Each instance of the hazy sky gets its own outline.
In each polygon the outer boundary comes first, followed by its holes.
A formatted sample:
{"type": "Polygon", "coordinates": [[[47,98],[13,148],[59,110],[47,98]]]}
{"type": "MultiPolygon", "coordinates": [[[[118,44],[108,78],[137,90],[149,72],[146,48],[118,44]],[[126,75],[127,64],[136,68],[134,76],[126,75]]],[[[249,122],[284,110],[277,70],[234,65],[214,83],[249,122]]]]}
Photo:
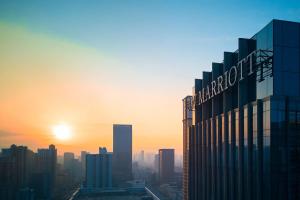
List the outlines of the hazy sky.
{"type": "Polygon", "coordinates": [[[76,1],[72,0],[44,1],[0,1],[0,147],[6,147],[13,143],[27,145],[34,150],[38,147],[45,147],[51,143],[56,144],[60,152],[65,151],[77,152],[81,150],[97,151],[98,146],[106,146],[112,151],[112,123],[133,123],[133,147],[135,151],[142,150],[156,152],[158,148],[176,148],[177,154],[182,152],[182,98],[191,93],[194,78],[201,78],[202,70],[210,70],[211,62],[222,62],[223,51],[234,51],[237,47],[237,38],[242,37],[251,37],[274,18],[296,21],[300,21],[300,1],[224,1],[208,0],[204,1],[150,0],[118,0],[96,0],[76,1]],[[73,136],[69,141],[59,141],[54,137],[51,128],[59,123],[65,123],[72,127],[73,136]]]}

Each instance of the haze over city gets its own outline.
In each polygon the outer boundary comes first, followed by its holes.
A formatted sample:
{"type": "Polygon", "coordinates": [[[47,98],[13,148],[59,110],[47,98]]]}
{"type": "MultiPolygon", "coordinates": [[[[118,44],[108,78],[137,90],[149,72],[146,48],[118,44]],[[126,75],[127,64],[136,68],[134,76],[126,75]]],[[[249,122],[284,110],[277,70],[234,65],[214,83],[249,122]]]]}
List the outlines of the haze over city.
{"type": "Polygon", "coordinates": [[[0,0],[0,200],[203,200],[300,200],[300,0],[249,0],[244,1],[192,0],[188,1],[176,0],[34,0],[22,1],[0,0]]]}
{"type": "Polygon", "coordinates": [[[222,61],[222,50],[236,50],[236,37],[248,37],[274,17],[289,20],[299,20],[299,1],[291,1],[287,3],[281,1],[250,1],[237,4],[233,1],[213,3],[209,1],[90,1],[85,3],[78,1],[34,1],[30,3],[22,1],[1,1],[0,10],[0,90],[1,94],[0,105],[0,146],[4,147],[12,143],[27,145],[33,149],[53,143],[57,145],[59,152],[72,151],[79,153],[79,149],[94,151],[100,145],[112,148],[112,123],[133,123],[133,147],[135,152],[142,149],[152,152],[163,146],[175,148],[178,153],[182,153],[182,116],[181,99],[187,94],[191,94],[190,86],[195,78],[201,76],[201,71],[208,69],[212,61],[222,61]],[[70,127],[73,136],[67,140],[61,140],[53,135],[53,127],[63,123],[70,127]]]}

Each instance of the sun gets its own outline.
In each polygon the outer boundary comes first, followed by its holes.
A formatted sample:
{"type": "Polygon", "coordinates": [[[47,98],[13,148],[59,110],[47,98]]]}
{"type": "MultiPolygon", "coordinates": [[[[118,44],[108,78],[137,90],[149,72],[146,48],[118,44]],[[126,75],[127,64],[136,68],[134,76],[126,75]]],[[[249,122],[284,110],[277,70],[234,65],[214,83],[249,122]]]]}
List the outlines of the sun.
{"type": "Polygon", "coordinates": [[[65,124],[59,124],[57,125],[56,125],[52,127],[52,131],[56,138],[60,140],[67,140],[71,138],[72,136],[72,134],[70,126],[69,126],[65,124]]]}

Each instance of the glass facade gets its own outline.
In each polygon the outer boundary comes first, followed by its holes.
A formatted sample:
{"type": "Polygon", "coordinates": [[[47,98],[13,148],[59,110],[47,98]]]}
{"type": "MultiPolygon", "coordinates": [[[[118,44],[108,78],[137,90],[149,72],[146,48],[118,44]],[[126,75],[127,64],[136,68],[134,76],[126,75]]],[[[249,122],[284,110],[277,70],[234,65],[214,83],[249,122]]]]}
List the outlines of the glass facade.
{"type": "Polygon", "coordinates": [[[194,181],[187,181],[193,189],[188,199],[195,200],[289,200],[300,199],[300,23],[274,20],[249,39],[239,39],[238,48],[235,52],[224,52],[224,63],[213,63],[212,72],[205,72],[201,81],[201,85],[196,87],[194,98],[199,100],[198,92],[207,90],[212,82],[215,82],[215,88],[208,90],[202,98],[206,98],[204,102],[195,101],[193,121],[199,127],[191,130],[191,134],[195,134],[199,137],[191,137],[189,149],[196,149],[191,155],[195,163],[189,163],[189,169],[194,169],[194,174],[189,174],[189,178],[194,181]],[[231,88],[227,84],[228,78],[235,75],[230,72],[231,66],[238,66],[237,71],[241,77],[231,88]],[[221,90],[213,95],[213,90],[221,90]],[[249,57],[254,51],[256,56],[249,57]],[[199,142],[194,143],[193,138],[199,142]],[[255,63],[250,63],[253,58],[255,63]]]}
{"type": "MultiPolygon", "coordinates": [[[[189,163],[189,149],[190,145],[189,140],[189,128],[192,124],[192,112],[193,108],[192,107],[193,97],[191,96],[187,96],[182,100],[183,102],[183,148],[183,164],[184,168],[183,175],[183,191],[185,198],[184,200],[188,200],[189,188],[188,189],[189,183],[188,184],[189,179],[189,167],[188,169],[189,163]]],[[[194,117],[193,117],[194,119],[196,118],[194,117]]]]}

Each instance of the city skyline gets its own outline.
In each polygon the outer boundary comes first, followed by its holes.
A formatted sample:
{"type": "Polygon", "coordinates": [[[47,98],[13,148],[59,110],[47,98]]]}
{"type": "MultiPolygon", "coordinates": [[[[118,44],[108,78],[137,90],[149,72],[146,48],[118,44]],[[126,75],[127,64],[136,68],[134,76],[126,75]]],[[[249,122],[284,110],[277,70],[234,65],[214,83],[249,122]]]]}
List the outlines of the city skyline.
{"type": "Polygon", "coordinates": [[[221,2],[217,5],[204,1],[185,3],[178,1],[130,1],[126,3],[119,1],[102,2],[95,0],[86,5],[75,0],[72,5],[64,1],[53,3],[36,1],[32,3],[1,1],[0,8],[0,91],[0,148],[8,148],[10,144],[25,145],[34,150],[40,147],[46,147],[50,144],[55,144],[60,154],[71,151],[79,155],[81,150],[96,152],[99,146],[105,146],[112,151],[112,123],[128,123],[133,125],[133,153],[138,151],[155,152],[160,148],[175,148],[177,154],[182,154],[182,116],[181,99],[192,92],[190,88],[193,79],[199,77],[202,71],[209,70],[212,60],[221,62],[223,50],[232,51],[236,49],[235,41],[237,37],[252,37],[253,33],[275,18],[294,21],[299,21],[299,1],[264,1],[252,1],[240,3],[239,7],[233,2],[221,2]],[[62,123],[68,124],[72,132],[72,137],[68,140],[60,140],[53,135],[52,128],[62,123]],[[252,20],[259,17],[259,21],[252,20]]]}
{"type": "Polygon", "coordinates": [[[300,0],[249,0],[243,1],[193,0],[189,1],[175,0],[45,0],[17,1],[0,0],[0,200],[100,200],[300,200],[300,0]]]}

